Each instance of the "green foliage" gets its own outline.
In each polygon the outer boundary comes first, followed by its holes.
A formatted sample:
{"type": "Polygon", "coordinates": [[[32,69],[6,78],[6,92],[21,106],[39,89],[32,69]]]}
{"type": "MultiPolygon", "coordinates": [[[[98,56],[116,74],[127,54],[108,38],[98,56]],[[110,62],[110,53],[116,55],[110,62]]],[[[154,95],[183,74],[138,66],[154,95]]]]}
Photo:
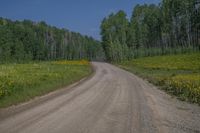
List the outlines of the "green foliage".
{"type": "Polygon", "coordinates": [[[197,74],[192,74],[178,75],[171,78],[164,82],[168,86],[165,89],[169,92],[174,93],[172,94],[177,95],[183,100],[185,100],[193,102],[200,104],[200,75],[199,73],[197,74]]]}
{"type": "Polygon", "coordinates": [[[150,4],[138,5],[134,7],[130,21],[130,22],[126,19],[126,15],[123,11],[119,11],[118,13],[110,15],[102,21],[101,29],[102,41],[106,56],[109,61],[121,61],[124,59],[128,59],[135,58],[143,56],[149,56],[171,54],[184,53],[188,51],[200,51],[200,42],[199,38],[200,28],[200,23],[199,18],[200,14],[200,3],[195,0],[163,0],[159,5],[150,4]]]}
{"type": "Polygon", "coordinates": [[[50,60],[67,59],[71,60],[76,59],[90,59],[90,60],[99,58],[103,58],[103,50],[101,46],[100,42],[97,41],[90,37],[84,36],[78,33],[72,32],[65,29],[59,29],[55,27],[52,27],[43,22],[36,23],[28,20],[21,21],[16,21],[14,22],[4,18],[0,18],[0,63],[13,62],[23,62],[35,60],[50,60]]]}
{"type": "Polygon", "coordinates": [[[195,53],[193,54],[174,55],[166,56],[147,57],[143,58],[135,59],[131,61],[125,61],[119,64],[121,67],[138,74],[143,77],[147,78],[147,79],[155,84],[160,86],[168,92],[179,97],[180,99],[200,104],[200,53],[195,53]]]}
{"type": "Polygon", "coordinates": [[[90,64],[86,61],[61,61],[63,62],[57,61],[59,62],[44,62],[40,63],[18,64],[4,64],[0,65],[0,107],[4,107],[7,106],[28,100],[36,96],[42,95],[54,90],[72,83],[90,74],[91,73],[91,69],[90,64]]]}
{"type": "Polygon", "coordinates": [[[140,67],[142,67],[146,69],[158,69],[175,70],[199,70],[200,72],[200,53],[197,53],[193,54],[189,54],[177,55],[171,56],[173,55],[165,56],[156,56],[152,58],[153,57],[140,58],[135,60],[134,59],[132,63],[137,66],[140,67]]]}
{"type": "Polygon", "coordinates": [[[102,22],[101,26],[102,32],[101,31],[102,39],[102,43],[106,56],[109,61],[116,61],[120,60],[128,58],[127,57],[126,53],[128,48],[126,43],[127,37],[126,35],[128,26],[128,21],[126,17],[126,14],[122,11],[120,11],[115,14],[111,14],[108,18],[105,18],[102,22]]]}

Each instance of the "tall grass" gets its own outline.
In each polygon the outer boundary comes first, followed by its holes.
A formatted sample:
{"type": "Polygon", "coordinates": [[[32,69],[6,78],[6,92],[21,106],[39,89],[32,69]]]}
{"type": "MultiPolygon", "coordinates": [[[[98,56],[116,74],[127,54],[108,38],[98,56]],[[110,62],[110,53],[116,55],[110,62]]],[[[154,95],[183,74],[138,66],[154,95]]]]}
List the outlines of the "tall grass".
{"type": "Polygon", "coordinates": [[[169,55],[181,54],[190,53],[198,52],[199,51],[198,48],[189,47],[183,48],[185,47],[178,47],[176,48],[155,48],[145,49],[139,48],[141,49],[130,50],[132,54],[131,53],[131,57],[136,58],[145,57],[154,56],[169,55]]]}
{"type": "Polygon", "coordinates": [[[118,64],[121,67],[139,75],[145,78],[146,78],[153,83],[160,86],[168,92],[179,97],[180,99],[200,104],[200,53],[194,53],[192,54],[190,53],[188,54],[172,55],[164,56],[148,57],[136,59],[129,61],[125,61],[118,64]]]}
{"type": "Polygon", "coordinates": [[[91,72],[91,68],[89,62],[85,61],[58,61],[54,62],[42,62],[38,63],[20,64],[4,64],[0,65],[0,107],[4,107],[22,102],[30,99],[36,96],[39,96],[59,88],[60,87],[64,86],[81,79],[82,78],[90,74],[91,72]]]}

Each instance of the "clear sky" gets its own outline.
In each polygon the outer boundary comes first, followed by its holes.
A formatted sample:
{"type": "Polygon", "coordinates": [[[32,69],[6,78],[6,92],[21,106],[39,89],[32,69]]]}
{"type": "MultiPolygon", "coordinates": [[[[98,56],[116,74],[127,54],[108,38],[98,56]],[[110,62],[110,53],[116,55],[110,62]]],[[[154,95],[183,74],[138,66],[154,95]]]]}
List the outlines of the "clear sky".
{"type": "Polygon", "coordinates": [[[100,39],[99,29],[101,21],[104,17],[108,15],[112,12],[115,12],[121,9],[125,11],[129,18],[133,8],[136,4],[153,3],[159,4],[160,0],[0,0],[0,17],[8,18],[14,20],[20,20],[29,19],[33,21],[44,21],[48,24],[61,28],[65,28],[75,32],[79,32],[82,34],[91,36],[97,39],[100,39]]]}

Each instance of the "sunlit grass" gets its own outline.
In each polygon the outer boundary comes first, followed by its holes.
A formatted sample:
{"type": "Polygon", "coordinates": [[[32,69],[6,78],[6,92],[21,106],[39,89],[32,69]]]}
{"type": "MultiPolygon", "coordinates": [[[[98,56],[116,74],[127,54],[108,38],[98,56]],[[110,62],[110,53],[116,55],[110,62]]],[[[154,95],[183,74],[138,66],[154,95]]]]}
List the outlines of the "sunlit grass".
{"type": "Polygon", "coordinates": [[[178,96],[180,99],[193,102],[200,104],[200,53],[195,53],[193,54],[175,55],[163,56],[151,57],[141,58],[130,61],[126,61],[119,64],[119,66],[139,75],[145,78],[146,78],[153,83],[160,86],[169,92],[173,94],[178,96]]]}
{"type": "Polygon", "coordinates": [[[91,70],[89,62],[84,60],[80,60],[82,61],[67,61],[45,62],[38,63],[20,64],[4,64],[0,65],[0,107],[3,107],[18,103],[24,101],[28,100],[36,96],[42,95],[49,92],[76,81],[90,74],[91,70]]]}

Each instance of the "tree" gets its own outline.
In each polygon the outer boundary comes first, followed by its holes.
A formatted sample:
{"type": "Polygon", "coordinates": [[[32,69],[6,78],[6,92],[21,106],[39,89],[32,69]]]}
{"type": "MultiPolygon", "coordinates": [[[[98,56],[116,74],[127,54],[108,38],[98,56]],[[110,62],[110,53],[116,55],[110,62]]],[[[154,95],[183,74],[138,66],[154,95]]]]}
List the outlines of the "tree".
{"type": "Polygon", "coordinates": [[[126,15],[124,11],[120,11],[115,14],[110,14],[108,18],[105,18],[102,22],[101,26],[102,44],[105,51],[105,54],[108,60],[111,61],[120,61],[120,60],[128,58],[127,51],[127,35],[128,27],[129,23],[126,17],[126,15]]]}
{"type": "Polygon", "coordinates": [[[102,43],[106,56],[109,61],[119,61],[125,59],[129,59],[134,57],[159,55],[168,54],[175,53],[173,54],[200,50],[200,41],[199,37],[200,29],[200,0],[164,0],[158,5],[152,4],[136,5],[133,10],[132,15],[129,23],[126,18],[126,14],[122,11],[117,12],[116,14],[112,13],[102,21],[101,27],[102,43]]]}
{"type": "Polygon", "coordinates": [[[60,29],[48,25],[44,22],[33,22],[29,20],[19,21],[12,21],[4,18],[0,18],[0,62],[17,62],[37,60],[49,60],[72,59],[87,59],[104,58],[101,43],[97,41],[91,37],[84,36],[79,33],[71,32],[65,29],[60,29]]]}

